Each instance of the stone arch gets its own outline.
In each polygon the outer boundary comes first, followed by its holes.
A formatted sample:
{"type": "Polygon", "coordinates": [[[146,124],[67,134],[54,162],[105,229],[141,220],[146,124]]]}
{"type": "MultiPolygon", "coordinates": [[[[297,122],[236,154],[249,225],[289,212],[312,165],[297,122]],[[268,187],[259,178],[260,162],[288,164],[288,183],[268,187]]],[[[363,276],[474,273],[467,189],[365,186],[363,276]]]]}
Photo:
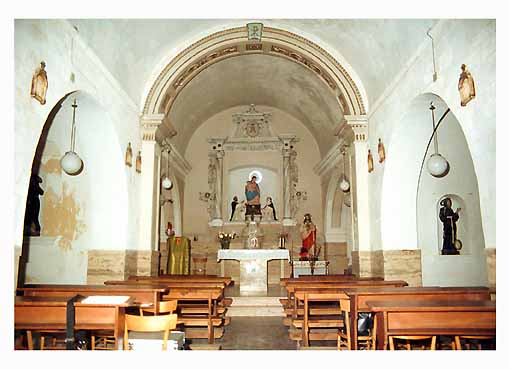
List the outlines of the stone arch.
{"type": "MultiPolygon", "coordinates": [[[[150,88],[144,103],[142,114],[146,116],[164,114],[168,114],[177,96],[188,83],[203,70],[217,62],[225,59],[242,55],[262,53],[276,57],[282,57],[304,66],[314,72],[331,89],[345,115],[366,115],[366,104],[363,100],[360,88],[342,65],[320,46],[303,37],[287,31],[271,27],[264,27],[264,36],[262,42],[255,42],[247,40],[245,27],[236,27],[211,34],[194,43],[175,56],[161,71],[150,88]]],[[[174,127],[165,127],[171,131],[174,127]]]]}

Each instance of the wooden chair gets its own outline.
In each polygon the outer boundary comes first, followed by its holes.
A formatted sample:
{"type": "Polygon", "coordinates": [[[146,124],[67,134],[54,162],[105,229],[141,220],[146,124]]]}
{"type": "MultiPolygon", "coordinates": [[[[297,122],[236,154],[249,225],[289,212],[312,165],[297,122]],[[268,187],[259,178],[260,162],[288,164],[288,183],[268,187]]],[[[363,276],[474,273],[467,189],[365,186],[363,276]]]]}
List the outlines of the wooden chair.
{"type": "MultiPolygon", "coordinates": [[[[470,335],[472,336],[455,336],[454,338],[455,346],[454,350],[462,350],[464,349],[462,343],[461,345],[461,340],[467,340],[464,344],[465,349],[470,350],[471,348],[471,344],[470,340],[493,340],[495,336],[474,336],[470,335]]],[[[482,346],[480,342],[476,343],[477,350],[482,350],[482,346]]]]}
{"type": "Polygon", "coordinates": [[[124,350],[129,350],[129,340],[128,333],[129,331],[148,332],[157,332],[164,331],[162,350],[167,351],[167,344],[170,330],[175,329],[177,322],[177,314],[169,314],[167,315],[144,316],[126,315],[125,320],[123,346],[124,350]]]}
{"type": "MultiPolygon", "coordinates": [[[[159,314],[171,314],[175,312],[177,308],[177,300],[168,300],[164,301],[160,301],[159,304],[159,314]]],[[[152,315],[156,315],[154,307],[140,307],[140,316],[144,316],[144,312],[147,313],[152,313],[152,315]]]]}
{"type": "MultiPolygon", "coordinates": [[[[404,348],[407,350],[412,350],[412,346],[411,341],[419,341],[429,339],[431,339],[430,350],[436,350],[436,336],[389,336],[389,344],[390,350],[395,350],[397,346],[397,348],[404,348]],[[395,340],[405,340],[405,344],[400,344],[395,340]]],[[[426,345],[421,345],[420,349],[424,350],[426,345]]]]}
{"type": "MultiPolygon", "coordinates": [[[[95,331],[91,336],[91,350],[114,350],[115,339],[111,331],[95,331]]],[[[169,300],[165,301],[159,301],[159,314],[170,314],[174,312],[177,308],[177,300],[169,300]]],[[[147,313],[152,313],[154,316],[154,307],[139,307],[140,316],[144,316],[144,312],[147,313]]]]}
{"type": "MultiPolygon", "coordinates": [[[[340,307],[343,314],[344,322],[344,328],[339,331],[337,337],[337,349],[340,350],[344,349],[349,350],[351,349],[350,318],[350,299],[340,299],[340,307]]],[[[357,347],[361,350],[376,350],[376,342],[377,320],[374,316],[374,321],[372,329],[370,331],[370,335],[364,336],[358,336],[357,347]]]]}

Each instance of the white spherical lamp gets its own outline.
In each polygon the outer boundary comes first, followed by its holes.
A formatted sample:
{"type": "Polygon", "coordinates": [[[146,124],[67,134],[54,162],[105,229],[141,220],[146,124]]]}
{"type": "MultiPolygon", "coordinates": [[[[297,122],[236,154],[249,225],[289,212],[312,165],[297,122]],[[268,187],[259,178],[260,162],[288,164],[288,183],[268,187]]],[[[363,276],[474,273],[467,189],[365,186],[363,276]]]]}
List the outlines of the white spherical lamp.
{"type": "Polygon", "coordinates": [[[448,162],[444,157],[437,153],[438,154],[432,154],[429,158],[427,162],[427,166],[429,173],[433,176],[438,178],[442,177],[447,174],[449,164],[448,163],[448,162]]]}
{"type": "Polygon", "coordinates": [[[78,173],[82,167],[83,163],[81,159],[76,153],[72,151],[69,151],[65,153],[65,154],[61,159],[60,163],[63,170],[69,175],[74,175],[78,173]]]}
{"type": "Polygon", "coordinates": [[[171,180],[170,180],[168,176],[167,176],[163,179],[162,184],[163,188],[167,189],[167,190],[171,189],[173,184],[171,180]]]}
{"type": "Polygon", "coordinates": [[[340,189],[344,192],[348,192],[350,188],[350,183],[344,178],[343,178],[340,184],[340,189]]]}

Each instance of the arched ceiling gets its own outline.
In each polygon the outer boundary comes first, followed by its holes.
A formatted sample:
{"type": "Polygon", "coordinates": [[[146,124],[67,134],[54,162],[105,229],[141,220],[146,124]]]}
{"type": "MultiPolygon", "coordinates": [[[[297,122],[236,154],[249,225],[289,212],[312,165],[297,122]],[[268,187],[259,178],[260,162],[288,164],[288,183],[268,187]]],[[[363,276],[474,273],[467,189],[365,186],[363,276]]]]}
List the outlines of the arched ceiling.
{"type": "Polygon", "coordinates": [[[325,83],[313,72],[301,65],[281,57],[257,54],[229,58],[214,64],[197,75],[179,94],[170,111],[170,119],[177,131],[179,139],[175,141],[178,149],[183,152],[190,138],[199,125],[212,116],[231,107],[251,104],[272,106],[287,112],[303,123],[311,132],[317,141],[320,149],[329,149],[335,141],[334,131],[343,116],[340,106],[335,96],[325,83]]]}
{"type": "MultiPolygon", "coordinates": [[[[232,106],[254,104],[274,106],[291,114],[304,123],[316,138],[323,156],[335,141],[333,128],[343,116],[338,103],[320,80],[304,67],[290,61],[266,55],[246,55],[223,60],[202,71],[181,91],[172,107],[170,117],[178,132],[180,151],[184,148],[195,129],[204,121],[213,115],[232,106]]],[[[218,31],[245,25],[254,20],[227,19],[223,20],[149,19],[110,20],[106,19],[82,19],[69,21],[79,29],[79,35],[93,50],[137,106],[142,107],[147,89],[164,66],[179,52],[200,39],[218,31]]],[[[362,85],[368,99],[367,105],[373,104],[392,82],[427,37],[425,32],[438,21],[418,19],[400,20],[363,19],[334,19],[324,20],[280,19],[276,20],[260,20],[264,25],[289,31],[309,39],[340,59],[362,85]]]]}

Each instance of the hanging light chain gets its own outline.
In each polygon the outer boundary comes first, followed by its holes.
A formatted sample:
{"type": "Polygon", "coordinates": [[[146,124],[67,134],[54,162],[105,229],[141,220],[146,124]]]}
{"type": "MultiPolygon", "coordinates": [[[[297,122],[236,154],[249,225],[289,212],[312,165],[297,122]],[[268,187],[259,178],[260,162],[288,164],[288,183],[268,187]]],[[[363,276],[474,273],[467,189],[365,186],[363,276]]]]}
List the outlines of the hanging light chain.
{"type": "Polygon", "coordinates": [[[438,141],[435,122],[435,117],[434,113],[435,107],[431,101],[429,109],[431,110],[432,117],[432,121],[434,140],[434,144],[435,154],[438,154],[438,141]]]}
{"type": "Polygon", "coordinates": [[[75,113],[77,106],[76,99],[75,97],[73,104],[72,103],[73,111],[72,123],[71,136],[71,143],[70,148],[71,146],[71,151],[74,152],[75,148],[75,133],[76,129],[75,122],[75,113]]]}

